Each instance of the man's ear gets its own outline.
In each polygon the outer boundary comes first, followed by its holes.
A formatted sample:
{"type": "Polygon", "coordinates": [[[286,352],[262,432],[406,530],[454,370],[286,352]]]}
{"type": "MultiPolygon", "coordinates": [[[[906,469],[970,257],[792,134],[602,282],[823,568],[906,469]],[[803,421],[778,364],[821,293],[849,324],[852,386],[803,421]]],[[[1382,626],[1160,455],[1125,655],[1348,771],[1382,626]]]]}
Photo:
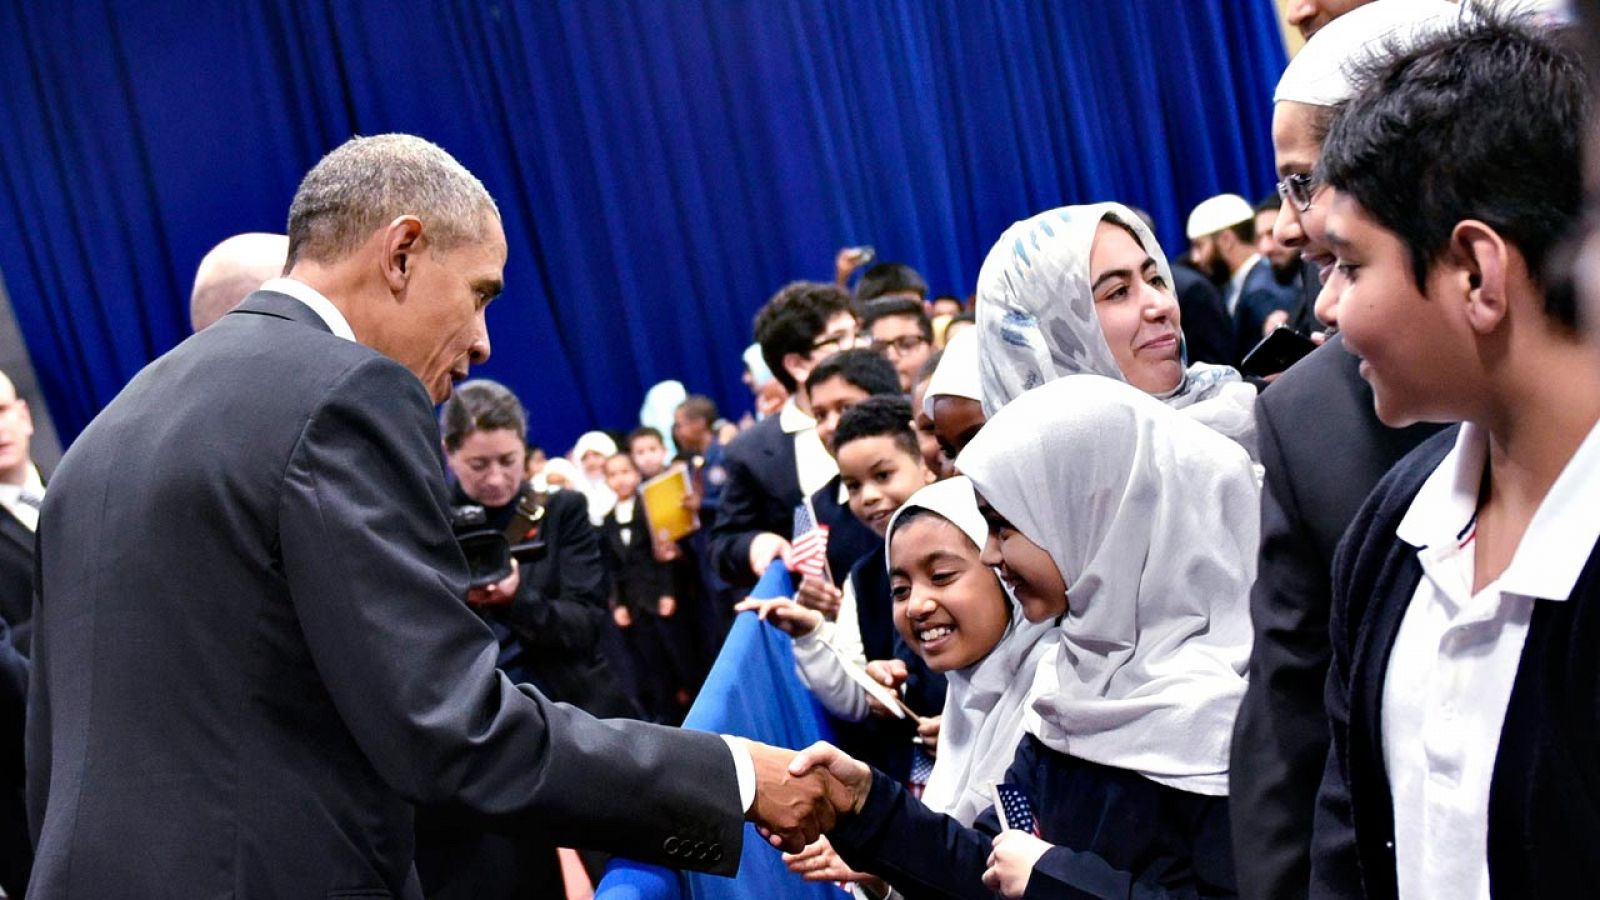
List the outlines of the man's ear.
{"type": "Polygon", "coordinates": [[[1464,281],[1468,325],[1479,334],[1488,334],[1497,328],[1506,315],[1509,302],[1509,292],[1515,288],[1511,283],[1510,248],[1494,228],[1478,220],[1463,220],[1456,225],[1451,236],[1451,255],[1461,270],[1458,277],[1464,281]]]}
{"type": "Polygon", "coordinates": [[[404,291],[414,268],[414,258],[427,244],[420,219],[412,215],[403,215],[393,220],[384,230],[382,240],[382,272],[390,290],[397,294],[404,291]]]}

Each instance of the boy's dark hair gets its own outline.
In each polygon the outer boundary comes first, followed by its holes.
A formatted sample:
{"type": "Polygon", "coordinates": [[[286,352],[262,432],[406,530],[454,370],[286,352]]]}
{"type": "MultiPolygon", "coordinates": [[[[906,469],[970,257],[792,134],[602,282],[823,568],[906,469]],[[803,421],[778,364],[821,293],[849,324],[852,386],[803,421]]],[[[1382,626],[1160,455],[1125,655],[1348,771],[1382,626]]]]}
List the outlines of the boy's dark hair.
{"type": "Polygon", "coordinates": [[[900,395],[901,391],[899,377],[894,367],[884,356],[870,349],[859,348],[839,352],[828,357],[811,370],[807,378],[806,387],[808,391],[827,380],[838,377],[871,395],[900,395]]]}
{"type": "Polygon", "coordinates": [[[526,416],[523,408],[516,396],[502,384],[488,379],[474,379],[459,384],[440,411],[440,429],[447,452],[456,452],[470,434],[480,431],[511,430],[522,440],[526,440],[526,416]]]}
{"type": "MultiPolygon", "coordinates": [[[[1407,245],[1417,288],[1424,289],[1430,269],[1445,253],[1456,225],[1467,218],[1485,222],[1518,248],[1541,287],[1546,284],[1543,265],[1559,239],[1578,219],[1582,195],[1580,138],[1586,128],[1587,94],[1582,64],[1570,49],[1531,24],[1480,5],[1474,17],[1380,58],[1358,74],[1359,90],[1334,117],[1315,177],[1354,199],[1380,225],[1407,245]]],[[[1545,295],[1545,313],[1571,328],[1577,324],[1572,294],[1554,290],[1545,295]]]]}
{"type": "Polygon", "coordinates": [[[965,302],[958,296],[951,294],[943,294],[935,297],[932,302],[937,303],[943,301],[950,301],[956,303],[958,307],[964,311],[967,308],[965,302]]]}
{"type": "Polygon", "coordinates": [[[922,458],[918,438],[913,428],[909,402],[904,397],[896,396],[874,396],[849,409],[841,416],[833,438],[833,449],[835,453],[852,441],[865,438],[884,436],[892,438],[899,448],[920,462],[922,458]]]}
{"type": "Polygon", "coordinates": [[[634,462],[630,454],[626,451],[620,451],[606,458],[604,465],[609,465],[612,461],[619,460],[624,460],[635,472],[640,474],[637,466],[634,462]]]}
{"type": "Polygon", "coordinates": [[[624,445],[626,452],[631,453],[635,441],[641,438],[653,438],[665,448],[665,440],[660,430],[651,426],[641,426],[630,432],[625,438],[624,445]]]}
{"type": "Polygon", "coordinates": [[[678,408],[683,411],[687,417],[704,421],[709,426],[714,425],[718,416],[718,410],[713,400],[703,395],[689,395],[678,408]]]}
{"type": "Polygon", "coordinates": [[[842,312],[852,312],[852,302],[849,294],[835,285],[816,282],[796,281],[782,287],[758,313],[754,322],[754,338],[761,348],[762,357],[776,380],[792,393],[799,387],[781,363],[788,353],[797,353],[805,357],[813,351],[815,341],[826,332],[828,321],[842,312]]]}
{"type": "Polygon", "coordinates": [[[941,349],[934,352],[924,363],[917,373],[916,377],[915,384],[919,384],[930,379],[936,370],[943,356],[944,350],[941,349]]]}
{"type": "Polygon", "coordinates": [[[897,316],[906,316],[914,319],[924,339],[932,342],[932,324],[922,301],[906,297],[890,297],[870,301],[860,305],[861,328],[863,332],[870,331],[872,324],[881,319],[897,316]]]}
{"type": "Polygon", "coordinates": [[[927,297],[928,285],[921,275],[909,265],[897,262],[883,262],[870,267],[863,275],[855,288],[855,297],[859,304],[888,294],[913,293],[920,299],[927,297]]]}

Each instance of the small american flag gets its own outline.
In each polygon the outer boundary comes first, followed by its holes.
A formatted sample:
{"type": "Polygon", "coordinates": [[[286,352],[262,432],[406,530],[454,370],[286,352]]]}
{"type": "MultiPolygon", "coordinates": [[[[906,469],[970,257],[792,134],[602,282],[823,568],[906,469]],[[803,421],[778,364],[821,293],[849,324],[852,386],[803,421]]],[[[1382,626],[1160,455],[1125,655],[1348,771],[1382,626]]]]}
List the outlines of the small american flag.
{"type": "Polygon", "coordinates": [[[1028,800],[1024,792],[1019,786],[1012,784],[995,784],[995,809],[1002,828],[1006,830],[1022,830],[1041,837],[1038,825],[1028,800]]]}
{"type": "Polygon", "coordinates": [[[807,502],[795,507],[793,537],[791,543],[791,569],[806,577],[822,578],[827,571],[827,547],[829,531],[828,527],[817,522],[811,505],[807,502]]]}

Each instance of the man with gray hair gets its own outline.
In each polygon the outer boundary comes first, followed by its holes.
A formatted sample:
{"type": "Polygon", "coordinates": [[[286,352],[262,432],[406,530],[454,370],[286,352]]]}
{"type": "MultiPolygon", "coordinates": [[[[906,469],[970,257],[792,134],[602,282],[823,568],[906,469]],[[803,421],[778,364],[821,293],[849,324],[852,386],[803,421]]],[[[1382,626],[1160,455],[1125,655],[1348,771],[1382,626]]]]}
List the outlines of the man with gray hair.
{"type": "Polygon", "coordinates": [[[289,240],[285,235],[252,232],[235,235],[223,240],[205,255],[198,266],[191,294],[190,315],[193,331],[198,332],[214,323],[267,281],[283,273],[289,240]]]}
{"type": "Polygon", "coordinates": [[[55,473],[39,525],[40,581],[28,726],[29,816],[38,846],[30,898],[421,896],[412,868],[414,803],[445,805],[480,823],[655,862],[728,874],[737,867],[746,815],[796,851],[832,824],[836,782],[787,774],[791,751],[634,722],[596,720],[498,672],[493,635],[466,607],[468,568],[452,534],[433,409],[490,349],[483,311],[500,290],[507,245],[496,207],[482,184],[443,150],[414,136],[385,135],[348,141],[310,170],[290,206],[287,277],[271,281],[220,321],[145,368],[79,437],[55,473]]]}

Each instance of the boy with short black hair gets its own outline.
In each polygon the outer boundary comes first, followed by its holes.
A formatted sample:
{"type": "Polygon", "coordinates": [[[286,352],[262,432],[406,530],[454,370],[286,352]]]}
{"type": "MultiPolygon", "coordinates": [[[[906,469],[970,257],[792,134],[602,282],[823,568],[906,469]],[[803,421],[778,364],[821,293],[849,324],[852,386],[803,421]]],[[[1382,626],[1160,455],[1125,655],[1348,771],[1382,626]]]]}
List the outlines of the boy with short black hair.
{"type": "Polygon", "coordinates": [[[909,393],[918,371],[935,349],[933,328],[924,304],[919,300],[907,297],[886,297],[862,304],[862,330],[870,337],[872,349],[881,354],[893,364],[900,379],[900,388],[903,393],[909,393]]]}
{"type": "Polygon", "coordinates": [[[652,426],[641,426],[628,434],[624,442],[624,450],[630,457],[641,479],[645,481],[655,477],[665,470],[667,460],[665,442],[660,431],[652,426]]]}
{"type": "Polygon", "coordinates": [[[1542,264],[1559,236],[1577,221],[1581,195],[1579,138],[1585,125],[1586,97],[1579,60],[1547,34],[1480,8],[1476,17],[1393,55],[1371,72],[1331,127],[1316,176],[1333,189],[1325,237],[1337,254],[1341,331],[1373,388],[1378,416],[1391,426],[1426,420],[1463,422],[1419,447],[1384,478],[1346,534],[1335,568],[1328,702],[1334,744],[1321,788],[1312,855],[1312,895],[1393,897],[1577,896],[1600,881],[1592,827],[1600,822],[1600,726],[1596,693],[1600,631],[1600,394],[1599,359],[1577,332],[1571,293],[1548,291],[1542,264]]]}

